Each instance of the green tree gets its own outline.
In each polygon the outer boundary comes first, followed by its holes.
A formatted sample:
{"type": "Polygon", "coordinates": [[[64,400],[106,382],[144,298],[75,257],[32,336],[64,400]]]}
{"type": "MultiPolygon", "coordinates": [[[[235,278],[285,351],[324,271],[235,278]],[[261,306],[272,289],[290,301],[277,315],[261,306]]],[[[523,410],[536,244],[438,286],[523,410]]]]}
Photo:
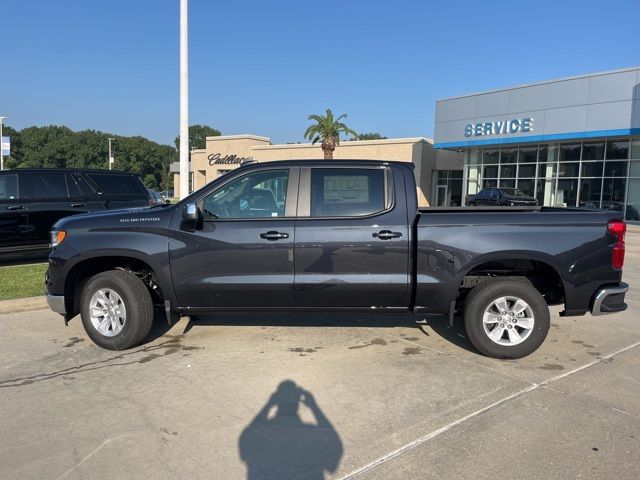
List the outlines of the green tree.
{"type": "Polygon", "coordinates": [[[375,132],[370,132],[366,133],[361,133],[356,136],[351,140],[372,140],[387,139],[387,137],[375,132]]]}
{"type": "MultiPolygon", "coordinates": [[[[221,132],[218,130],[211,127],[205,125],[201,125],[197,124],[189,127],[189,148],[204,149],[206,146],[206,137],[211,136],[220,136],[221,132]]],[[[180,139],[178,135],[174,142],[178,151],[179,149],[180,139]]]]}
{"type": "Polygon", "coordinates": [[[332,159],[334,150],[340,141],[340,134],[350,135],[356,138],[358,134],[339,120],[347,117],[347,114],[343,114],[336,118],[334,118],[332,111],[328,108],[325,115],[309,115],[308,120],[313,120],[315,123],[309,126],[306,130],[304,136],[314,144],[321,140],[321,145],[325,159],[332,159]]]}
{"type": "Polygon", "coordinates": [[[164,189],[173,182],[169,174],[169,164],[177,159],[177,152],[172,146],[159,144],[142,137],[126,137],[93,130],[75,132],[65,126],[48,126],[44,127],[29,127],[19,131],[6,126],[6,131],[11,137],[12,148],[11,154],[5,161],[6,168],[49,167],[89,168],[108,169],[108,137],[114,138],[113,151],[115,159],[114,168],[118,170],[129,171],[140,174],[148,188],[164,189]]]}

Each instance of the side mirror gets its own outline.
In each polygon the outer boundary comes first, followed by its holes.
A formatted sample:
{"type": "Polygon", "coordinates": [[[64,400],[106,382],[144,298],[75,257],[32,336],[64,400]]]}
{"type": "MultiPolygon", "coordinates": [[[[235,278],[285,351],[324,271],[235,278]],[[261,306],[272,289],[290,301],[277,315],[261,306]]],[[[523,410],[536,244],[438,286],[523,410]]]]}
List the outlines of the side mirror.
{"type": "Polygon", "coordinates": [[[198,209],[195,203],[188,203],[184,208],[182,214],[182,219],[185,221],[192,221],[194,222],[198,220],[198,209]]]}
{"type": "Polygon", "coordinates": [[[196,231],[197,226],[198,222],[200,221],[201,217],[200,211],[195,203],[187,203],[182,212],[182,223],[181,227],[186,230],[196,231]]]}

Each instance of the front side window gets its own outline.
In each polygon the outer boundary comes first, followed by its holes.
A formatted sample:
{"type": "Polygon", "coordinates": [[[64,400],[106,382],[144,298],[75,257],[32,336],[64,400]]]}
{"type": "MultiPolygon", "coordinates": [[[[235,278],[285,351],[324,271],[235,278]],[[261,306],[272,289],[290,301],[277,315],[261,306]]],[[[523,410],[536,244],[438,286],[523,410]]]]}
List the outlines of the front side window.
{"type": "Polygon", "coordinates": [[[385,171],[381,169],[334,168],[313,168],[311,172],[311,191],[310,208],[312,217],[336,217],[369,215],[385,210],[385,171]]]}
{"type": "Polygon", "coordinates": [[[263,218],[284,217],[285,211],[289,169],[283,170],[273,170],[261,171],[247,174],[233,180],[219,188],[206,197],[204,201],[204,215],[206,219],[221,218],[226,219],[263,218]]]}

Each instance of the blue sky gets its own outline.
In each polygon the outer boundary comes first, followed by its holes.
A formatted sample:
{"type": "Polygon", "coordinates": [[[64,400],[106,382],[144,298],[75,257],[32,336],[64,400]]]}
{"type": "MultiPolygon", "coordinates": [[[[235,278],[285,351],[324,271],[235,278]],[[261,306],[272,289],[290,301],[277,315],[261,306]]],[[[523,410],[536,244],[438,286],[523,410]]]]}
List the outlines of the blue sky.
{"type": "MultiPolygon", "coordinates": [[[[432,136],[435,99],[534,81],[640,65],[640,1],[442,1],[359,1],[343,2],[190,0],[190,123],[206,123],[228,134],[248,133],[269,136],[274,143],[301,141],[309,113],[320,113],[329,107],[336,113],[349,113],[348,124],[358,132],[376,131],[388,137],[432,136]]],[[[64,124],[74,129],[97,129],[123,135],[142,135],[163,143],[171,143],[178,130],[179,0],[19,0],[0,3],[0,31],[4,45],[0,70],[0,115],[9,116],[8,124],[20,128],[32,125],[64,124]]]]}

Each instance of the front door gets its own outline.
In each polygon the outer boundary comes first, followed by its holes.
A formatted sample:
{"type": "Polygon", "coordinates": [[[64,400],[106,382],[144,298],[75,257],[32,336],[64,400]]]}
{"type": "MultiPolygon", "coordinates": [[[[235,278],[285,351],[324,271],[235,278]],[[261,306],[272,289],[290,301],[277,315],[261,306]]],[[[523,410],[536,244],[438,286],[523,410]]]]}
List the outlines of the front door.
{"type": "MultiPolygon", "coordinates": [[[[295,307],[293,289],[294,267],[295,215],[299,168],[263,168],[234,176],[223,184],[204,189],[196,202],[204,217],[194,232],[177,227],[170,241],[170,259],[176,294],[182,306],[206,309],[254,307],[295,307]]],[[[179,219],[174,219],[173,225],[181,225],[179,219]]],[[[180,209],[175,216],[182,215],[180,209]]]]}
{"type": "Polygon", "coordinates": [[[295,292],[297,305],[301,307],[330,307],[368,309],[372,307],[406,307],[409,303],[409,223],[406,210],[406,195],[403,178],[394,182],[393,175],[402,176],[402,172],[388,167],[332,167],[301,168],[300,193],[296,228],[295,269],[295,292]]]}

